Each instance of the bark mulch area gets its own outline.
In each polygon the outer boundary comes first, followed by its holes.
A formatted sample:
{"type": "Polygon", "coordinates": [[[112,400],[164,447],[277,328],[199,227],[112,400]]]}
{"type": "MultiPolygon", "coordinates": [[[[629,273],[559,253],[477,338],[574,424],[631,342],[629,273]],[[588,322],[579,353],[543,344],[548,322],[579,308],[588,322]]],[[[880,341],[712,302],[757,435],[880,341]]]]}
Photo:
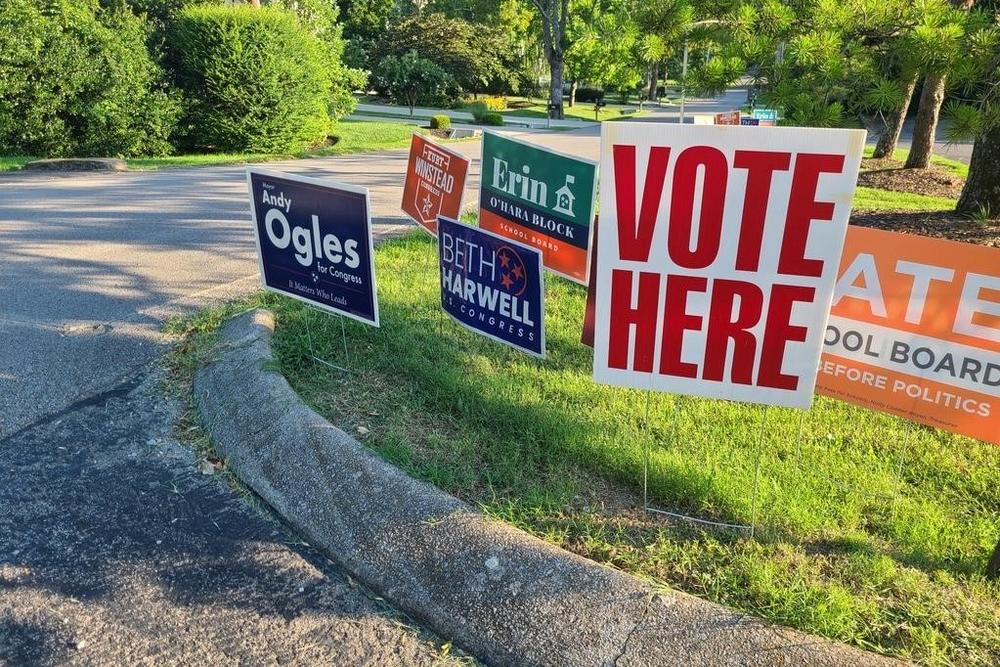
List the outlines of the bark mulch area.
{"type": "Polygon", "coordinates": [[[888,231],[907,233],[940,238],[944,238],[956,241],[1000,248],[1000,220],[985,225],[952,211],[928,212],[887,212],[858,213],[851,216],[850,224],[881,229],[888,231]]]}
{"type": "Polygon", "coordinates": [[[885,159],[864,159],[862,163],[858,181],[859,186],[917,194],[957,199],[961,193],[965,179],[946,168],[933,164],[926,169],[904,169],[901,162],[885,159]]]}

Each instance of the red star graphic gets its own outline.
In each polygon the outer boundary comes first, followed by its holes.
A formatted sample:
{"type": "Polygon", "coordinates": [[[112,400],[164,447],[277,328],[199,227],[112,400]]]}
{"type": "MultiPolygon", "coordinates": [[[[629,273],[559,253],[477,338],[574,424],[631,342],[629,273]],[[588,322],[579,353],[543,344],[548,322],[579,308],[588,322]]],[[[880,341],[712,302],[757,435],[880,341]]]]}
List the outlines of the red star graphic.
{"type": "Polygon", "coordinates": [[[510,257],[504,252],[499,253],[499,259],[502,267],[507,268],[510,261],[510,257]]]}
{"type": "Polygon", "coordinates": [[[515,281],[511,280],[508,274],[504,273],[501,278],[501,283],[505,289],[510,289],[513,285],[515,281]]]}
{"type": "Polygon", "coordinates": [[[514,267],[514,268],[511,272],[514,277],[519,280],[523,277],[523,268],[519,265],[514,267]]]}

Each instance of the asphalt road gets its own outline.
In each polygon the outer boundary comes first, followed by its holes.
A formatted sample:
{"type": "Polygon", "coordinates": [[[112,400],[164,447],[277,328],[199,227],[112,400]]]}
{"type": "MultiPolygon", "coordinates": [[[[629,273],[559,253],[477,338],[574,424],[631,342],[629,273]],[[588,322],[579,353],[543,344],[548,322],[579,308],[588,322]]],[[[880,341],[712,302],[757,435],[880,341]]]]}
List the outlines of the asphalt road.
{"type": "Polygon", "coordinates": [[[435,638],[421,632],[263,512],[243,500],[219,479],[199,474],[192,452],[176,442],[172,434],[176,405],[163,399],[156,373],[143,372],[106,393],[89,398],[0,442],[0,665],[307,665],[436,666],[456,663],[435,638]]]}

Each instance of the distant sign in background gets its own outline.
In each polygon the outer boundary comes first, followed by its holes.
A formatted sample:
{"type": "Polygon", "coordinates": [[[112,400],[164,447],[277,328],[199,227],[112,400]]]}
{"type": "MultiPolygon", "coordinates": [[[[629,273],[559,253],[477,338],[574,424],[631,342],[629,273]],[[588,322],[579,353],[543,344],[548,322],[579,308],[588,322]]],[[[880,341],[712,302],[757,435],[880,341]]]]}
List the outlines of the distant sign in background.
{"type": "Polygon", "coordinates": [[[415,133],[412,137],[408,163],[404,183],[401,209],[430,234],[436,234],[437,216],[441,215],[455,219],[460,218],[469,160],[435,143],[423,136],[415,133]]]}
{"type": "Polygon", "coordinates": [[[582,284],[586,283],[596,184],[597,163],[555,152],[489,132],[484,132],[479,221],[481,228],[539,249],[542,255],[545,268],[582,284]]]}
{"type": "Polygon", "coordinates": [[[714,117],[714,125],[740,125],[741,115],[740,110],[728,112],[716,113],[714,117]]]}
{"type": "Polygon", "coordinates": [[[831,301],[865,138],[865,131],[794,128],[764,132],[727,127],[605,122],[602,131],[600,234],[597,249],[594,378],[601,383],[800,408],[810,406],[831,301]]]}
{"type": "Polygon", "coordinates": [[[1000,249],[863,228],[849,228],[831,314],[826,332],[817,388],[819,393],[932,426],[1000,444],[1000,249]]]}
{"type": "Polygon", "coordinates": [[[438,243],[441,283],[441,301],[443,309],[460,324],[492,339],[541,358],[545,354],[543,297],[544,291],[540,252],[495,234],[441,217],[438,223],[438,243]]]}
{"type": "Polygon", "coordinates": [[[251,168],[247,174],[262,280],[265,288],[378,327],[379,317],[375,280],[368,190],[359,187],[251,168]]]}

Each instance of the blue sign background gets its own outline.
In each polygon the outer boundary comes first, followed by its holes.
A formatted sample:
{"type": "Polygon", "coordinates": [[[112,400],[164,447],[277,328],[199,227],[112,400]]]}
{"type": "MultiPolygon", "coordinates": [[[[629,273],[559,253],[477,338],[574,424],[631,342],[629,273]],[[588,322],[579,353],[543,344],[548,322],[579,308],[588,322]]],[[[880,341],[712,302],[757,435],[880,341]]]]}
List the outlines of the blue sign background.
{"type": "Polygon", "coordinates": [[[487,231],[461,224],[442,216],[438,218],[438,244],[442,308],[459,323],[488,337],[534,355],[543,357],[545,352],[544,336],[543,279],[541,252],[487,231]]]}
{"type": "Polygon", "coordinates": [[[248,170],[248,180],[263,282],[266,288],[370,324],[378,326],[378,308],[372,256],[371,228],[366,191],[273,172],[248,170]]]}

